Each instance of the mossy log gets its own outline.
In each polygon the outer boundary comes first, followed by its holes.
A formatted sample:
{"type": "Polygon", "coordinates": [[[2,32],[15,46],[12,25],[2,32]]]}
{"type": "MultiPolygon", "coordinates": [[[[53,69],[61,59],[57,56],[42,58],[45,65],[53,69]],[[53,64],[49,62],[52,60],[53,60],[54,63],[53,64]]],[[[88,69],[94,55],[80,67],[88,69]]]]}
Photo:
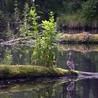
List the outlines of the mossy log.
{"type": "Polygon", "coordinates": [[[67,70],[60,68],[55,67],[51,67],[49,68],[40,66],[28,65],[0,65],[0,80],[13,79],[26,79],[30,78],[31,79],[43,77],[48,77],[46,78],[50,77],[54,77],[52,78],[57,77],[69,75],[73,75],[77,76],[78,75],[78,71],[70,71],[70,72],[67,70]]]}
{"type": "Polygon", "coordinates": [[[71,43],[71,44],[75,43],[78,44],[76,43],[83,44],[92,44],[90,43],[94,44],[94,43],[98,44],[98,34],[91,34],[88,32],[82,32],[84,33],[72,34],[59,34],[58,37],[59,35],[58,39],[60,42],[61,43],[71,43]]]}

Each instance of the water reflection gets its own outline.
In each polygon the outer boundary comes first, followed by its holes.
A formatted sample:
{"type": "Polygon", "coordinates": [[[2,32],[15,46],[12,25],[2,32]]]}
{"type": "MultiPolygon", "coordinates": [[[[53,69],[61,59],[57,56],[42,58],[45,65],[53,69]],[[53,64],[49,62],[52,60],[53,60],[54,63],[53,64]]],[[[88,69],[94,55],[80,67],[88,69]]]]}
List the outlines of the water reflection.
{"type": "Polygon", "coordinates": [[[70,97],[64,97],[64,96],[62,97],[62,95],[66,94],[65,93],[69,96],[73,90],[74,93],[74,87],[75,89],[74,85],[74,81],[73,80],[73,84],[71,80],[73,79],[67,79],[67,77],[60,79],[53,80],[55,79],[51,80],[49,80],[47,81],[43,80],[39,82],[30,82],[26,84],[15,84],[11,86],[11,85],[6,87],[2,89],[0,87],[0,98],[7,98],[5,97],[11,98],[72,98],[70,97]],[[65,86],[66,84],[66,88],[65,86]],[[68,90],[68,94],[67,92],[68,90]]]}
{"type": "Polygon", "coordinates": [[[0,46],[0,64],[4,64],[15,65],[19,65],[19,64],[23,65],[27,65],[32,63],[32,58],[33,48],[32,48],[25,46],[0,46]]]}
{"type": "Polygon", "coordinates": [[[96,45],[94,46],[90,45],[92,46],[80,45],[75,45],[77,46],[73,45],[62,45],[61,47],[60,45],[59,51],[59,55],[57,63],[58,65],[59,66],[63,68],[67,68],[66,63],[68,59],[68,55],[67,55],[71,50],[72,56],[73,54],[73,59],[75,67],[76,70],[87,71],[93,72],[97,72],[98,70],[98,65],[97,67],[98,62],[98,58],[97,60],[98,56],[98,46],[96,45]],[[60,54],[60,51],[62,51],[62,54],[60,54]]]}
{"type": "Polygon", "coordinates": [[[70,79],[64,80],[65,78],[63,79],[62,77],[62,80],[51,81],[49,82],[50,81],[37,82],[33,82],[18,84],[11,85],[3,88],[0,87],[0,98],[98,98],[98,80],[96,79],[84,79],[80,81],[79,78],[77,82],[77,79],[70,79]]]}
{"type": "Polygon", "coordinates": [[[97,79],[93,79],[91,83],[92,93],[93,91],[93,96],[94,98],[98,98],[98,80],[97,79]]]}
{"type": "Polygon", "coordinates": [[[91,81],[87,79],[88,80],[83,80],[82,82],[83,92],[82,90],[83,94],[82,97],[85,98],[89,98],[90,90],[90,83],[91,81]],[[85,84],[86,84],[86,85],[85,86],[85,84]]]}

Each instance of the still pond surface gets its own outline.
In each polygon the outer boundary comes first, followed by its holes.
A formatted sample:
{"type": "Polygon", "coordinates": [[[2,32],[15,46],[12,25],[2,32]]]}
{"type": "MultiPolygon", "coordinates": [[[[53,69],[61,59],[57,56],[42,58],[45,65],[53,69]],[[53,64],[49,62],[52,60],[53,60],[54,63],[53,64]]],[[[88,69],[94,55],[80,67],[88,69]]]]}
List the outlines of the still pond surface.
{"type": "MultiPolygon", "coordinates": [[[[81,77],[81,75],[77,76],[79,77],[64,77],[57,79],[41,79],[33,81],[24,82],[20,83],[6,83],[0,84],[0,98],[98,98],[98,76],[95,77],[97,78],[91,78],[90,76],[86,77],[81,77]]],[[[56,51],[57,53],[56,57],[57,59],[57,66],[61,67],[62,68],[67,68],[66,63],[68,59],[68,53],[71,52],[72,54],[72,58],[74,62],[75,66],[75,69],[78,70],[88,72],[98,72],[98,46],[96,45],[60,45],[56,51]]],[[[33,51],[32,48],[25,46],[0,46],[0,64],[4,64],[13,65],[13,64],[17,66],[18,64],[25,65],[32,64],[32,55],[33,51]]]]}

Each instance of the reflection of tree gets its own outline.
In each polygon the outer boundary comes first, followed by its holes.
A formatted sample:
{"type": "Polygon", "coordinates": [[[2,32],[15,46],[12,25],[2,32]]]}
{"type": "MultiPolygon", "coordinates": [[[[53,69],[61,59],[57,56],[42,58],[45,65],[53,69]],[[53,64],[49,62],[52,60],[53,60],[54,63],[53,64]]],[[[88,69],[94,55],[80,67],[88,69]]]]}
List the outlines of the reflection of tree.
{"type": "Polygon", "coordinates": [[[84,53],[74,51],[73,53],[75,56],[73,57],[75,57],[74,61],[76,62],[76,70],[87,71],[91,71],[95,72],[96,68],[95,69],[96,65],[98,62],[96,59],[95,58],[95,57],[97,54],[96,52],[96,55],[94,53],[95,52],[90,52],[83,54],[84,53]],[[77,65],[78,65],[78,66],[77,67],[77,65]],[[97,61],[97,63],[96,62],[97,61]]]}
{"type": "MultiPolygon", "coordinates": [[[[82,62],[83,66],[82,64],[83,68],[82,66],[83,70],[84,71],[88,71],[86,72],[90,71],[92,72],[93,70],[94,72],[95,66],[96,66],[94,61],[90,58],[89,54],[85,54],[87,55],[82,55],[82,62]]],[[[93,56],[93,55],[92,54],[92,56],[93,56]]]]}
{"type": "Polygon", "coordinates": [[[88,80],[82,80],[82,84],[83,90],[82,92],[84,93],[82,95],[84,96],[81,98],[89,98],[90,90],[90,85],[91,81],[87,79],[88,80]]]}
{"type": "MultiPolygon", "coordinates": [[[[80,82],[82,89],[82,94],[81,94],[83,98],[90,98],[88,97],[92,96],[92,98],[98,98],[98,79],[97,79],[91,78],[93,79],[87,79],[81,80],[81,84],[80,82]]],[[[93,74],[93,73],[91,74],[96,75],[98,74],[93,74]]]]}
{"type": "Polygon", "coordinates": [[[4,59],[5,51],[4,47],[0,46],[0,62],[1,64],[4,59]]]}
{"type": "Polygon", "coordinates": [[[92,66],[92,72],[97,72],[97,68],[98,60],[98,52],[93,52],[95,51],[89,53],[89,57],[93,63],[92,66]]]}
{"type": "Polygon", "coordinates": [[[38,92],[38,98],[53,98],[54,95],[55,97],[55,87],[54,89],[52,84],[51,86],[47,87],[44,89],[40,89],[38,92]]]}
{"type": "Polygon", "coordinates": [[[92,69],[91,70],[92,61],[89,59],[91,58],[89,58],[84,55],[82,55],[83,65],[83,71],[91,71],[92,69]]]}
{"type": "Polygon", "coordinates": [[[24,64],[23,65],[27,64],[31,64],[31,60],[32,56],[31,58],[33,50],[28,47],[20,46],[22,47],[17,46],[19,47],[13,47],[12,52],[12,64],[15,64],[13,65],[18,64],[22,64],[20,65],[24,64]]]}
{"type": "Polygon", "coordinates": [[[0,63],[3,64],[11,64],[12,60],[11,62],[11,47],[2,47],[4,46],[0,47],[0,63]]]}
{"type": "Polygon", "coordinates": [[[3,64],[11,64],[15,65],[19,64],[23,65],[22,64],[24,65],[27,64],[31,64],[32,62],[32,57],[33,49],[29,47],[23,46],[8,46],[10,47],[6,46],[2,46],[1,48],[0,46],[0,63],[3,64]]]}
{"type": "Polygon", "coordinates": [[[97,79],[93,79],[92,81],[91,79],[91,86],[92,90],[93,98],[98,98],[98,80],[97,79]]]}
{"type": "MultiPolygon", "coordinates": [[[[75,64],[75,69],[77,70],[86,71],[90,71],[94,72],[98,70],[97,63],[98,65],[98,52],[93,52],[95,51],[90,52],[90,51],[84,54],[82,52],[72,51],[73,55],[73,59],[75,64]]],[[[66,63],[68,59],[68,56],[67,55],[69,51],[62,51],[62,55],[59,55],[57,63],[58,65],[59,66],[63,68],[67,68],[66,63]]]]}

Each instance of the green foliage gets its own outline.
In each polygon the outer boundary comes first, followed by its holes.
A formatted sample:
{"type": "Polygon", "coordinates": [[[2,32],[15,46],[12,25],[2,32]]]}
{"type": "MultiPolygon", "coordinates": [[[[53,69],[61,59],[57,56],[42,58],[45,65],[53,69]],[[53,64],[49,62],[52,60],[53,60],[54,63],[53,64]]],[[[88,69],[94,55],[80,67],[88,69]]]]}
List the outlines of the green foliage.
{"type": "Polygon", "coordinates": [[[3,12],[1,10],[0,13],[0,22],[3,16],[3,12]]]}
{"type": "Polygon", "coordinates": [[[34,7],[32,7],[30,11],[31,19],[31,20],[33,24],[32,30],[33,28],[32,34],[36,37],[34,38],[39,39],[38,31],[38,27],[39,27],[37,20],[38,22],[38,17],[36,11],[34,7]]]}
{"type": "Polygon", "coordinates": [[[82,8],[82,12],[81,16],[84,16],[82,17],[86,20],[85,21],[89,22],[93,22],[91,21],[96,20],[96,17],[98,20],[98,0],[93,0],[95,1],[91,0],[87,0],[89,1],[83,3],[82,8]]]}
{"type": "MultiPolygon", "coordinates": [[[[54,12],[55,19],[55,21],[57,17],[61,18],[57,20],[59,20],[58,23],[60,22],[60,24],[80,24],[85,26],[90,24],[87,22],[91,22],[90,25],[98,25],[97,23],[98,17],[98,0],[36,0],[33,3],[35,5],[37,14],[36,16],[35,14],[36,18],[38,14],[41,18],[39,19],[37,18],[40,24],[41,22],[41,20],[47,19],[48,21],[49,17],[48,13],[52,11],[54,12]],[[85,24],[84,22],[85,20],[85,24]]],[[[0,5],[0,20],[2,20],[3,21],[0,27],[1,27],[1,30],[5,30],[6,27],[7,29],[7,21],[9,21],[9,25],[10,23],[12,27],[10,28],[14,29],[13,32],[15,34],[19,34],[17,35],[22,36],[32,35],[34,34],[35,30],[32,31],[34,31],[33,33],[30,31],[32,28],[30,25],[31,23],[29,22],[28,15],[29,8],[31,7],[32,3],[32,0],[1,0],[0,5]],[[16,24],[21,24],[21,28],[20,25],[18,28],[14,28],[18,25],[16,24]],[[4,16],[2,18],[2,12],[4,16]],[[4,26],[2,25],[3,23],[4,25],[4,26]],[[20,22],[23,21],[22,23],[20,22]],[[5,28],[3,27],[6,26],[5,28]],[[13,19],[14,17],[14,21],[13,19]],[[14,23],[14,27],[13,25],[14,23]],[[20,28],[20,30],[18,29],[20,28]]],[[[34,29],[38,30],[37,24],[33,22],[33,23],[37,25],[32,29],[34,29]]],[[[32,21],[34,21],[33,19],[32,21]]]]}
{"type": "Polygon", "coordinates": [[[96,27],[94,28],[98,27],[97,21],[98,19],[98,0],[72,0],[74,1],[70,0],[68,1],[66,0],[64,1],[64,5],[66,5],[65,12],[61,14],[60,15],[57,19],[58,27],[63,26],[63,25],[70,28],[79,27],[84,28],[85,26],[92,27],[96,27]]]}
{"type": "Polygon", "coordinates": [[[18,6],[18,4],[17,0],[15,0],[14,7],[15,5],[14,12],[14,20],[16,23],[20,22],[20,14],[18,6]]]}
{"type": "Polygon", "coordinates": [[[65,14],[72,13],[70,14],[78,12],[80,10],[82,2],[84,1],[82,0],[65,0],[63,1],[64,11],[63,12],[67,13],[65,14]]]}
{"type": "Polygon", "coordinates": [[[42,26],[41,24],[42,29],[42,33],[41,37],[38,31],[38,26],[39,28],[37,21],[37,15],[35,9],[31,9],[30,14],[32,15],[33,29],[34,31],[33,32],[35,36],[36,40],[35,44],[35,48],[33,53],[34,63],[38,65],[49,66],[47,67],[53,66],[56,58],[55,59],[55,54],[54,49],[55,51],[55,47],[53,43],[53,42],[55,38],[56,32],[56,25],[54,21],[54,17],[52,12],[51,11],[49,20],[46,20],[42,21],[42,26]]]}
{"type": "Polygon", "coordinates": [[[24,36],[23,37],[27,35],[29,36],[30,34],[30,29],[29,31],[30,27],[30,26],[28,22],[29,22],[28,17],[29,19],[29,9],[30,11],[28,3],[25,3],[24,7],[23,16],[22,23],[19,30],[20,32],[20,36],[24,36]]]}
{"type": "Polygon", "coordinates": [[[50,17],[49,21],[45,20],[46,21],[42,21],[42,28],[44,29],[42,35],[43,33],[41,40],[40,38],[41,45],[40,43],[41,48],[40,46],[41,51],[40,54],[41,54],[40,59],[40,64],[43,65],[48,66],[52,66],[56,63],[54,63],[56,58],[55,57],[55,51],[54,53],[55,49],[55,45],[53,43],[54,40],[56,35],[56,26],[54,20],[53,14],[51,11],[50,16],[50,17]]]}
{"type": "Polygon", "coordinates": [[[3,60],[4,65],[5,64],[9,64],[9,66],[12,62],[12,58],[11,51],[6,51],[5,55],[3,56],[5,56],[3,60]]]}
{"type": "Polygon", "coordinates": [[[7,32],[6,30],[7,34],[6,32],[7,39],[10,39],[14,36],[12,30],[10,28],[10,22],[8,20],[7,25],[7,32]]]}
{"type": "Polygon", "coordinates": [[[57,21],[57,26],[58,30],[61,29],[61,31],[64,26],[65,26],[69,28],[79,27],[83,27],[85,23],[85,21],[83,17],[82,19],[80,12],[76,12],[78,13],[66,14],[67,15],[63,14],[62,15],[58,17],[56,23],[57,21]]]}

